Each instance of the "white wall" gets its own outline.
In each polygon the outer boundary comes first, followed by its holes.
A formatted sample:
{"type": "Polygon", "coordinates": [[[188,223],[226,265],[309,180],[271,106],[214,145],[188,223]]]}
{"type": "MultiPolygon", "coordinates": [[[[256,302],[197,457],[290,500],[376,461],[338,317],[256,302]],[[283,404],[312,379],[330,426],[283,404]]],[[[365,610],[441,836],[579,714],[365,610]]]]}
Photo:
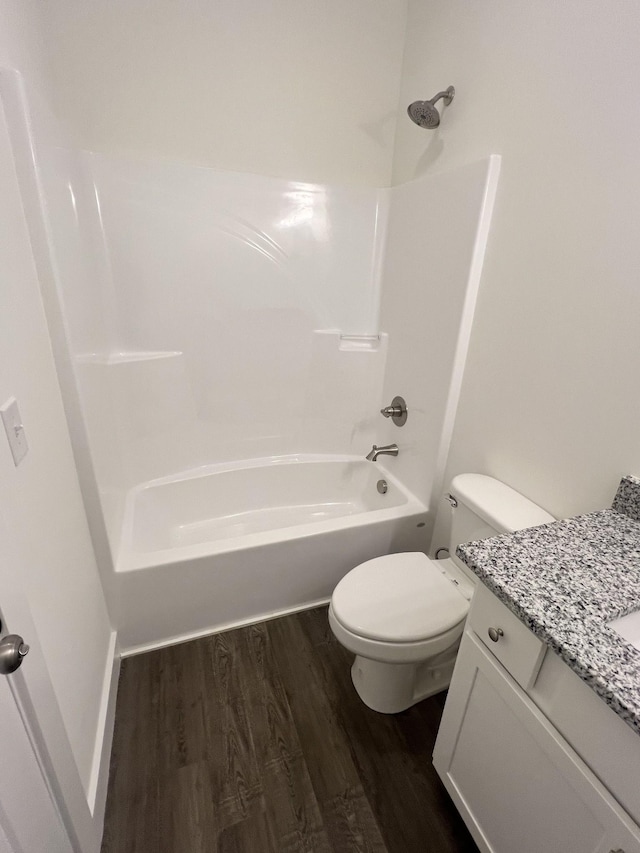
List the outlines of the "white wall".
{"type": "Polygon", "coordinates": [[[159,155],[235,170],[316,182],[341,182],[379,186],[389,184],[407,0],[273,0],[267,3],[239,0],[177,2],[173,0],[66,0],[47,4],[48,32],[47,49],[56,88],[58,112],[73,130],[78,146],[101,152],[159,155]]]}
{"type": "Polygon", "coordinates": [[[498,476],[560,517],[609,505],[622,473],[640,473],[640,400],[635,390],[640,368],[637,322],[640,314],[637,249],[640,214],[640,166],[638,156],[640,133],[640,12],[636,3],[514,3],[498,0],[473,5],[459,0],[410,1],[400,107],[453,83],[458,91],[437,133],[421,130],[407,120],[398,125],[394,180],[404,180],[434,169],[448,168],[494,152],[502,155],[501,177],[448,472],[477,471],[498,476]]]}
{"type": "MultiPolygon", "coordinates": [[[[100,738],[99,721],[104,675],[111,670],[109,647],[111,632],[76,473],[51,348],[19,187],[3,111],[0,148],[3,192],[0,213],[2,232],[2,263],[3,331],[0,341],[0,402],[13,395],[18,398],[30,449],[20,467],[14,468],[3,432],[0,436],[1,477],[0,502],[3,517],[27,557],[29,571],[23,579],[38,635],[83,784],[88,795],[91,787],[96,741],[100,738]]],[[[28,79],[33,102],[38,105],[38,131],[54,145],[61,139],[51,115],[45,110],[49,95],[40,63],[44,33],[38,28],[37,3],[0,2],[0,67],[19,67],[28,79]]]]}

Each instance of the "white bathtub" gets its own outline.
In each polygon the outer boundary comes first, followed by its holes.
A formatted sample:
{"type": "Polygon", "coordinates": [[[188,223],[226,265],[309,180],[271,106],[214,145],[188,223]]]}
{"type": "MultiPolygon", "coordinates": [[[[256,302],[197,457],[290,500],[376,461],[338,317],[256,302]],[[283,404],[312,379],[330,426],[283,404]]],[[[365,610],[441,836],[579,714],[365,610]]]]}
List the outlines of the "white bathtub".
{"type": "Polygon", "coordinates": [[[384,553],[423,548],[427,508],[380,466],[356,457],[323,456],[289,456],[216,465],[189,474],[150,482],[134,488],[128,496],[116,574],[122,618],[118,633],[124,651],[136,651],[246,623],[326,601],[339,580],[356,564],[384,553]],[[383,477],[388,483],[387,494],[380,494],[375,484],[383,477]]]}

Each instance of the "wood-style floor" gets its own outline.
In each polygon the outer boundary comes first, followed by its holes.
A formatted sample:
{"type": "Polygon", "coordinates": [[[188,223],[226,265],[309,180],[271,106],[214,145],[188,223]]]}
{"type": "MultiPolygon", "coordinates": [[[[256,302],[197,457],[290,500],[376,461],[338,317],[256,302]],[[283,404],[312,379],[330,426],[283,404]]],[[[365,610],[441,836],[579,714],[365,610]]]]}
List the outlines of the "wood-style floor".
{"type": "Polygon", "coordinates": [[[477,850],[432,767],[431,755],[444,700],[443,693],[397,716],[380,715],[363,706],[350,681],[351,656],[332,638],[324,607],[126,659],[122,665],[102,853],[357,853],[459,853],[477,850]]]}

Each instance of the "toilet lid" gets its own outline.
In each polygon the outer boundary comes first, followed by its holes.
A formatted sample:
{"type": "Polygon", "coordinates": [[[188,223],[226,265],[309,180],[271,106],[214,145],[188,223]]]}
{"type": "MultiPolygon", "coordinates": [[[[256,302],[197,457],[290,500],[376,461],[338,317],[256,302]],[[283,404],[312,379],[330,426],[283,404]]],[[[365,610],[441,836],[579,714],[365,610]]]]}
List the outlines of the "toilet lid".
{"type": "Polygon", "coordinates": [[[334,616],[350,631],[363,637],[390,642],[415,642],[440,635],[461,622],[467,615],[469,604],[429,558],[420,552],[387,555],[364,562],[349,572],[336,586],[331,600],[334,616]]]}

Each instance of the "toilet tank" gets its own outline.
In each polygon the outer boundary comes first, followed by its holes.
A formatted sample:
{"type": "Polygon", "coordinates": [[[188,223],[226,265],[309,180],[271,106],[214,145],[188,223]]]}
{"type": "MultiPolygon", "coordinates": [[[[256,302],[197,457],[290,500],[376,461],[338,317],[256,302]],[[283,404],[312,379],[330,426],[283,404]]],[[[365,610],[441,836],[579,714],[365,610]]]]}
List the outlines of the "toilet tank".
{"type": "Polygon", "coordinates": [[[453,509],[449,550],[457,565],[470,572],[455,556],[456,546],[462,543],[490,537],[552,522],[556,520],[549,513],[507,485],[489,476],[478,474],[460,474],[452,479],[450,492],[457,502],[457,507],[453,509]]]}

